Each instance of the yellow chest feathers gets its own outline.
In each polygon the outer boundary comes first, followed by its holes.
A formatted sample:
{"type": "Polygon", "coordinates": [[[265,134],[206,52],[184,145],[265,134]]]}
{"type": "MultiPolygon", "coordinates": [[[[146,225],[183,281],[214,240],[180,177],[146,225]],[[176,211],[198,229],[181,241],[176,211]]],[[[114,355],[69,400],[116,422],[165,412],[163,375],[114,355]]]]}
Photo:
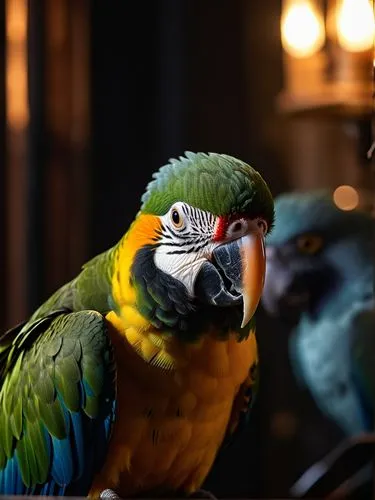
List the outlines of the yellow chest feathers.
{"type": "Polygon", "coordinates": [[[112,325],[111,333],[117,364],[118,398],[118,409],[107,462],[97,479],[92,494],[103,488],[113,487],[120,495],[126,496],[142,491],[159,490],[164,491],[182,488],[189,493],[199,487],[208,473],[225,434],[236,394],[247,376],[250,367],[257,358],[256,340],[253,333],[240,344],[232,337],[225,341],[216,340],[213,335],[207,334],[198,344],[188,345],[165,339],[153,333],[141,334],[133,328],[121,329],[121,323],[113,312],[106,317],[112,325]]]}

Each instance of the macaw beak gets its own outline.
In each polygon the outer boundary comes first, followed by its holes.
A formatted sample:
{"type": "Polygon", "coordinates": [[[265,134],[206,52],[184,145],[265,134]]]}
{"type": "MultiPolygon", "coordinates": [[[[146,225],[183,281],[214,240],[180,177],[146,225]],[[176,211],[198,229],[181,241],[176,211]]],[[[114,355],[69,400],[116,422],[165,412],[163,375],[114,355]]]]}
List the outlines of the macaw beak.
{"type": "Polygon", "coordinates": [[[221,307],[227,307],[243,303],[243,316],[241,325],[242,329],[252,318],[259,303],[265,279],[265,255],[263,235],[259,232],[252,232],[238,239],[218,246],[212,251],[211,261],[204,264],[199,272],[196,283],[196,292],[198,297],[205,302],[221,307]]]}
{"type": "Polygon", "coordinates": [[[253,316],[258,306],[264,286],[266,267],[264,237],[259,233],[247,235],[241,238],[241,245],[240,249],[242,268],[242,285],[243,307],[243,317],[241,327],[242,328],[248,323],[253,316]]]}

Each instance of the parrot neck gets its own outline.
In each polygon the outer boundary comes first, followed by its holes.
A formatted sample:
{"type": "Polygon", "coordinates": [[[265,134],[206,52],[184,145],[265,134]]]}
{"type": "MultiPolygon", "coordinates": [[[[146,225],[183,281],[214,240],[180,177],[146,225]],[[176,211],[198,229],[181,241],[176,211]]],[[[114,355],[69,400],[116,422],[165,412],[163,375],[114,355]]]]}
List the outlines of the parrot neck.
{"type": "MultiPolygon", "coordinates": [[[[113,310],[105,317],[110,325],[111,339],[117,344],[124,342],[145,362],[150,366],[165,371],[178,370],[187,366],[191,361],[192,357],[200,362],[203,366],[212,365],[212,369],[220,373],[227,361],[218,357],[218,351],[222,354],[227,353],[228,346],[233,346],[241,352],[246,352],[238,338],[237,332],[233,331],[224,339],[217,335],[216,328],[212,327],[194,343],[185,342],[176,336],[161,332],[155,328],[151,327],[145,331],[132,326],[128,327],[124,321],[113,310]]],[[[243,341],[244,345],[249,343],[253,345],[254,352],[256,352],[255,326],[253,323],[246,337],[243,341]]],[[[233,370],[238,369],[233,366],[233,370]]]]}
{"type": "MultiPolygon", "coordinates": [[[[163,335],[148,323],[147,328],[142,328],[139,326],[129,326],[130,321],[125,321],[112,310],[106,317],[112,328],[111,331],[116,332],[116,339],[120,338],[124,341],[145,361],[149,364],[156,367],[167,370],[174,369],[176,359],[172,357],[167,346],[171,344],[171,339],[163,335]]],[[[134,321],[135,325],[139,321],[134,321]]]]}

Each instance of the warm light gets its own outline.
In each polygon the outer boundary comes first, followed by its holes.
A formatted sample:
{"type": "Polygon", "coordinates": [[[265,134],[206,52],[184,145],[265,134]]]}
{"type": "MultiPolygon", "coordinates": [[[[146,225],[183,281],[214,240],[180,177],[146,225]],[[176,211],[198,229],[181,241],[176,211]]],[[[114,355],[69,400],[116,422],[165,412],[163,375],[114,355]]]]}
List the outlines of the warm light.
{"type": "Polygon", "coordinates": [[[21,129],[27,125],[28,119],[27,67],[27,0],[7,0],[6,5],[6,95],[6,109],[8,125],[12,128],[17,129],[21,129]]]}
{"type": "Polygon", "coordinates": [[[354,210],[358,206],[359,202],[359,196],[357,190],[351,186],[347,185],[344,185],[337,187],[333,194],[333,198],[334,202],[339,209],[346,211],[354,210]]]}
{"type": "Polygon", "coordinates": [[[323,46],[325,39],[325,35],[324,26],[322,18],[316,11],[310,1],[306,0],[293,0],[282,17],[281,28],[282,42],[285,50],[295,57],[307,57],[312,55],[319,50],[323,46]]]}
{"type": "Polygon", "coordinates": [[[374,43],[374,15],[369,0],[342,0],[337,13],[337,34],[340,45],[347,51],[358,52],[368,50],[372,48],[374,43]]]}

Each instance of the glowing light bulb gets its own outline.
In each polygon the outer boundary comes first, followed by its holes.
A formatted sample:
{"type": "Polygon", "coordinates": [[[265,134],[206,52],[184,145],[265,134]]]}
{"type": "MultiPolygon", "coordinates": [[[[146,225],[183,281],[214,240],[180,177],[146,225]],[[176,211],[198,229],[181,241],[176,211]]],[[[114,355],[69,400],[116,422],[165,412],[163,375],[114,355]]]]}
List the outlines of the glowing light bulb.
{"type": "Polygon", "coordinates": [[[301,58],[311,56],[323,46],[325,39],[325,35],[323,21],[314,9],[312,4],[307,0],[297,0],[290,4],[282,18],[281,28],[282,42],[285,50],[295,57],[301,58]]]}
{"type": "Polygon", "coordinates": [[[358,206],[359,202],[359,195],[356,189],[351,186],[347,185],[344,185],[337,187],[333,194],[333,198],[334,202],[339,209],[346,211],[354,210],[358,206]]]}
{"type": "Polygon", "coordinates": [[[342,0],[342,1],[337,13],[337,34],[339,43],[345,50],[353,52],[359,52],[369,50],[374,45],[374,34],[375,28],[373,11],[371,6],[369,0],[342,0]]]}

